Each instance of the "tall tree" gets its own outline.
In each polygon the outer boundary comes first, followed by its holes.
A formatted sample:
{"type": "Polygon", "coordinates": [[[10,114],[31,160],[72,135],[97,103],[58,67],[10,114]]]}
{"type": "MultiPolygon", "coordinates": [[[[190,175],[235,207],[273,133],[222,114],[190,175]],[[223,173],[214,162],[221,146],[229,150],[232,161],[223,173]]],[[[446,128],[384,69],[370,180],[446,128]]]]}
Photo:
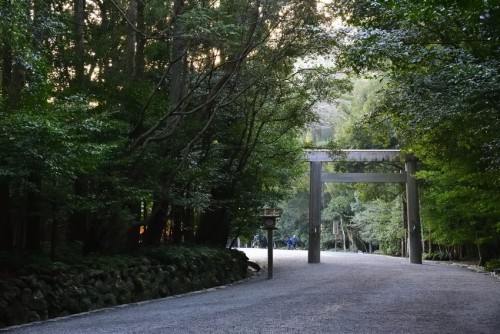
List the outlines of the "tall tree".
{"type": "Polygon", "coordinates": [[[332,9],[349,24],[356,27],[356,32],[350,29],[352,44],[345,44],[338,54],[339,61],[357,71],[383,71],[389,80],[377,107],[373,113],[373,120],[379,120],[388,117],[392,120],[402,147],[418,156],[432,172],[420,174],[431,186],[423,198],[429,201],[423,208],[441,208],[426,216],[430,225],[452,224],[457,227],[446,232],[442,229],[431,228],[434,232],[450,236],[458,230],[464,231],[461,239],[463,243],[473,243],[480,246],[482,262],[488,258],[499,254],[499,238],[497,224],[500,214],[497,203],[499,199],[498,182],[500,174],[498,139],[496,135],[500,129],[498,103],[499,91],[498,52],[500,45],[500,32],[498,23],[500,19],[500,8],[495,1],[427,1],[423,2],[405,1],[332,1],[332,9]],[[449,215],[451,206],[453,215],[449,215]]]}
{"type": "MultiPolygon", "coordinates": [[[[128,245],[135,248],[140,242],[151,243],[192,239],[196,230],[198,241],[223,245],[229,233],[249,231],[248,225],[256,224],[253,214],[255,208],[282,199],[284,188],[297,173],[293,164],[300,155],[300,145],[295,139],[301,127],[313,117],[310,111],[314,101],[344,87],[330,70],[312,68],[297,72],[294,66],[295,59],[321,50],[327,42],[319,25],[323,18],[312,0],[277,1],[241,0],[232,1],[86,0],[16,1],[2,0],[1,30],[4,43],[2,53],[2,103],[0,169],[2,209],[10,213],[0,225],[6,232],[11,225],[21,231],[25,218],[23,207],[27,200],[33,204],[30,214],[43,226],[53,226],[53,237],[69,230],[72,240],[83,241],[85,252],[121,250],[128,235],[128,245]],[[145,235],[139,235],[141,227],[146,227],[145,235]]],[[[46,240],[47,233],[33,229],[33,245],[46,240]]],[[[17,246],[26,246],[19,240],[14,240],[17,246]]],[[[7,246],[11,237],[1,243],[7,246]]]]}

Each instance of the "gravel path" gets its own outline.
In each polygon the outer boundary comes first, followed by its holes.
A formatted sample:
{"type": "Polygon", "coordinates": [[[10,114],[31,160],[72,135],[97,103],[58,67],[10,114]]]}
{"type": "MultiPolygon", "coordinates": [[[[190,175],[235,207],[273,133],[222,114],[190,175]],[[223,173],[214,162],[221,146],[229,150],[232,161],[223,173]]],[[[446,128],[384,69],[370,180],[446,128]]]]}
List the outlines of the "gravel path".
{"type": "MultiPolygon", "coordinates": [[[[228,286],[194,293],[94,312],[10,329],[12,333],[202,333],[420,333],[500,333],[500,281],[491,276],[469,270],[464,267],[424,262],[423,266],[409,264],[407,259],[365,254],[322,252],[320,264],[307,264],[307,251],[293,250],[274,250],[274,278],[269,280],[265,272],[249,280],[228,286]]],[[[263,265],[267,264],[267,251],[263,249],[242,249],[250,259],[263,265]]]]}

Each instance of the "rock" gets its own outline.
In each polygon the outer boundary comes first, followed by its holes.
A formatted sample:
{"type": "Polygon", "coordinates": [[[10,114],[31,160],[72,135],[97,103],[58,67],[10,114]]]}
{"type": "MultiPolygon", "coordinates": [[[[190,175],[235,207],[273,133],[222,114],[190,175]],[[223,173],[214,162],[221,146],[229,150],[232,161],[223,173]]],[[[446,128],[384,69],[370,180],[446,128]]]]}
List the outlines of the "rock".
{"type": "Polygon", "coordinates": [[[117,301],[115,295],[112,294],[112,293],[108,293],[104,295],[103,301],[105,306],[113,306],[117,305],[117,301]]]}
{"type": "Polygon", "coordinates": [[[48,319],[48,309],[47,304],[45,298],[43,294],[39,289],[32,294],[31,299],[28,304],[29,309],[32,311],[37,313],[39,319],[37,320],[44,320],[48,319]]]}
{"type": "Polygon", "coordinates": [[[27,317],[27,321],[29,322],[33,322],[40,321],[41,319],[38,313],[34,311],[28,311],[27,317]]]}
{"type": "Polygon", "coordinates": [[[248,267],[252,269],[252,270],[257,272],[261,270],[261,267],[256,263],[251,261],[247,261],[248,265],[248,267]]]}

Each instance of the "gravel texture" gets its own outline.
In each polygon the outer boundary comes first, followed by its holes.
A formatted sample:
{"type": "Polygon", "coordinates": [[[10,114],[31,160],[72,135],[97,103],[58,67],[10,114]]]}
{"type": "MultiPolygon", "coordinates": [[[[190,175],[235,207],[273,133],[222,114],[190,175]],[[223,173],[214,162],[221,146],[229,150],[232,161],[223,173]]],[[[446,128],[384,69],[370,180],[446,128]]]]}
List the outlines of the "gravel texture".
{"type": "MultiPolygon", "coordinates": [[[[13,333],[195,333],[414,333],[500,333],[500,281],[491,275],[448,264],[425,262],[421,265],[409,264],[408,259],[354,253],[322,252],[320,264],[307,264],[307,251],[295,250],[274,250],[274,262],[273,279],[268,279],[265,270],[251,279],[227,286],[168,298],[119,307],[7,329],[13,333]]],[[[266,267],[267,261],[267,249],[243,249],[251,260],[266,267]]]]}

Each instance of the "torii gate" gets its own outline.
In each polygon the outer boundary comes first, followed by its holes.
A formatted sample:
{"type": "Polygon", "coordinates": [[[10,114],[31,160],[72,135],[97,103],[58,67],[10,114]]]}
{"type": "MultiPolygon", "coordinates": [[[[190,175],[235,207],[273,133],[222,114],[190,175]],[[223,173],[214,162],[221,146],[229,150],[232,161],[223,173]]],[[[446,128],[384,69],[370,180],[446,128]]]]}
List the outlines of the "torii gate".
{"type": "Polygon", "coordinates": [[[410,263],[417,264],[422,264],[422,256],[421,233],[417,184],[414,176],[416,169],[416,159],[411,155],[405,155],[405,168],[406,172],[398,173],[322,173],[322,162],[349,161],[373,161],[378,162],[387,161],[391,161],[401,156],[401,150],[342,150],[341,156],[334,156],[327,150],[307,150],[306,153],[307,158],[310,163],[310,192],[309,215],[309,236],[308,263],[320,263],[321,202],[322,182],[375,182],[406,183],[407,203],[407,211],[409,238],[409,253],[410,263]]]}

